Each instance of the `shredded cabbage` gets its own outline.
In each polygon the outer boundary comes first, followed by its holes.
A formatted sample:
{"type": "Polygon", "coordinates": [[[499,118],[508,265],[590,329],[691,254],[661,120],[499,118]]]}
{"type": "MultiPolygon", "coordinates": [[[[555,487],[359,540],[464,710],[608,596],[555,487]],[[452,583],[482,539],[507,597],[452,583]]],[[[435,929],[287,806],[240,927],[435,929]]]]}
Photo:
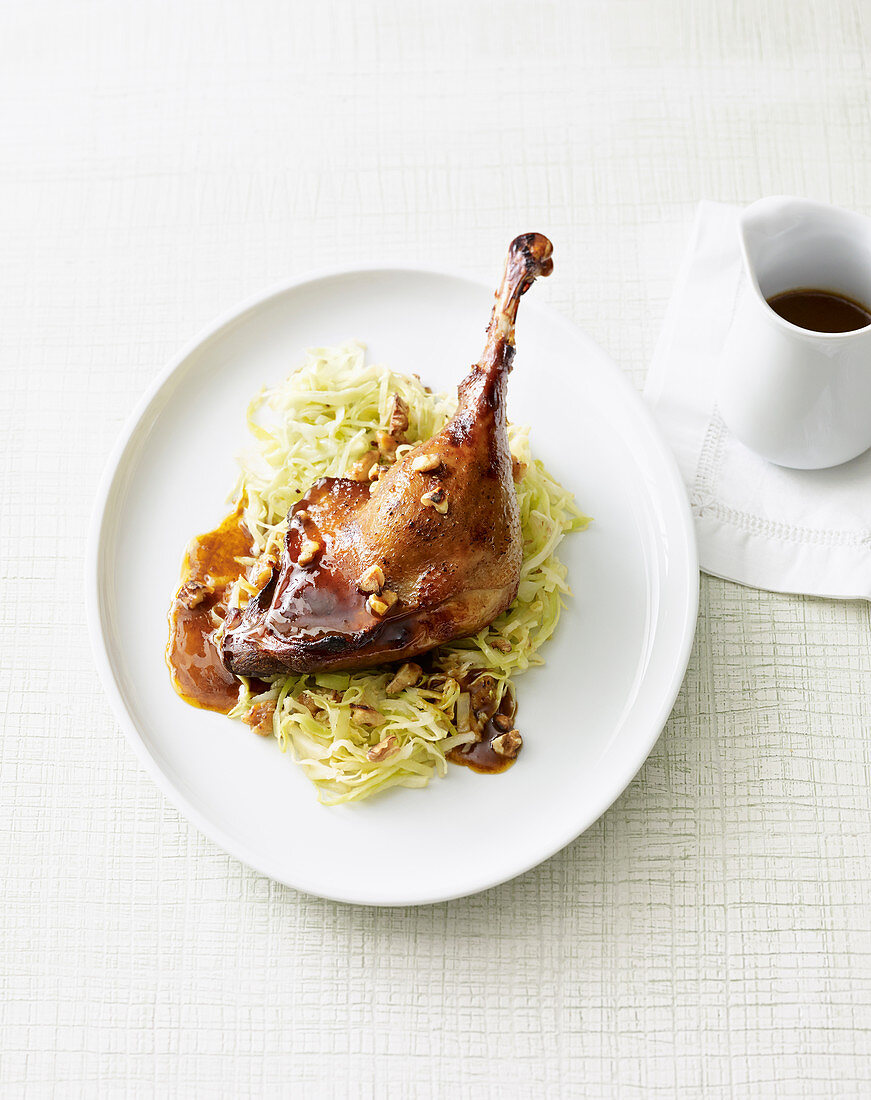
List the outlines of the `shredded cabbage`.
{"type": "MultiPolygon", "coordinates": [[[[510,425],[509,438],[512,455],[527,468],[517,487],[523,538],[523,563],[518,595],[511,607],[477,635],[442,646],[432,654],[432,669],[414,686],[389,695],[386,689],[396,671],[396,665],[362,671],[290,675],[274,683],[269,691],[255,696],[247,685],[230,717],[245,718],[254,706],[275,704],[271,727],[283,750],[290,752],[316,787],[320,802],[330,805],[363,799],[394,786],[423,787],[436,774],[446,774],[446,752],[475,739],[458,713],[461,674],[478,669],[494,677],[500,700],[515,676],[541,661],[539,650],[555,630],[568,589],[565,569],[555,551],[566,533],[584,528],[590,522],[577,508],[572,497],[529,452],[528,429],[510,425]],[[374,707],[380,725],[361,725],[352,707],[374,707]]],[[[248,424],[256,444],[239,458],[240,474],[234,495],[244,501],[243,519],[253,538],[255,556],[274,551],[282,544],[288,510],[319,476],[342,476],[369,448],[377,430],[386,428],[392,394],[399,394],[409,409],[408,443],[398,453],[438,432],[455,409],[455,398],[431,393],[418,378],[364,362],[364,344],[349,342],[337,347],[309,349],[303,366],[274,388],[261,390],[248,409],[248,424]]],[[[233,600],[242,604],[255,589],[247,578],[241,578],[233,600]]]]}

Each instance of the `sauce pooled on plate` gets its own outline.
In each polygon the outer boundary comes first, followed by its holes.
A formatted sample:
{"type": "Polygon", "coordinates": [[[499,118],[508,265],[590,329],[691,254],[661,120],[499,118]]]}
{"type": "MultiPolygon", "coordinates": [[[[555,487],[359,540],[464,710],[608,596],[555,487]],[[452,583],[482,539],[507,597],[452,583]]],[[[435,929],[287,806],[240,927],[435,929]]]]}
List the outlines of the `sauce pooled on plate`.
{"type": "MultiPolygon", "coordinates": [[[[170,631],[166,657],[175,691],[189,704],[226,714],[236,705],[242,681],[228,669],[223,657],[220,633],[229,614],[231,621],[241,619],[241,610],[228,611],[227,605],[232,587],[249,566],[237,559],[252,557],[253,541],[242,521],[242,502],[216,529],[192,540],[182,566],[182,581],[169,610],[170,631]]],[[[473,669],[458,678],[462,692],[470,692],[472,699],[485,681],[490,682],[476,702],[487,707],[481,727],[481,741],[449,750],[446,759],[481,773],[499,773],[514,764],[519,748],[508,755],[495,751],[494,739],[513,731],[516,705],[512,691],[506,690],[497,709],[491,694],[493,679],[482,669],[473,669]]],[[[294,586],[295,597],[288,604],[299,617],[298,628],[304,629],[311,602],[322,602],[321,619],[327,606],[338,628],[365,612],[365,595],[337,581],[328,568],[329,562],[321,562],[322,568],[312,575],[301,569],[289,572],[285,582],[294,586]]],[[[286,543],[293,555],[298,557],[299,545],[312,532],[310,508],[331,479],[324,479],[292,508],[286,543]]],[[[383,621],[385,633],[403,629],[403,616],[383,621]]],[[[253,678],[248,681],[254,695],[269,689],[269,684],[253,678]]],[[[254,599],[269,598],[275,585],[274,577],[254,599]]]]}
{"type": "Polygon", "coordinates": [[[172,602],[169,614],[170,630],[166,656],[174,688],[185,701],[202,708],[227,714],[237,702],[241,682],[225,665],[215,637],[227,613],[227,601],[231,588],[246,567],[238,562],[236,558],[249,556],[253,550],[251,537],[241,518],[242,502],[214,531],[195,537],[187,550],[182,569],[182,583],[172,602]]]}

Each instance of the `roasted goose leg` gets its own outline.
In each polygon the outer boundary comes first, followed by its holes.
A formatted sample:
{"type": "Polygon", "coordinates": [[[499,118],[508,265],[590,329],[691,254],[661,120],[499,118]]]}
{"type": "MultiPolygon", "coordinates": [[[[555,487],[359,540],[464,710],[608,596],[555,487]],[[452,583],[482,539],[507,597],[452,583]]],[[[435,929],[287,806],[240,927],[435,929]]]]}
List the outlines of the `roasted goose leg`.
{"type": "Polygon", "coordinates": [[[551,243],[541,234],[526,234],[512,241],[491,317],[483,356],[460,385],[458,410],[439,433],[413,449],[373,483],[345,478],[322,478],[291,510],[283,554],[270,580],[245,608],[229,614],[223,642],[224,660],[234,673],[249,676],[365,667],[408,658],[488,625],[516,597],[522,554],[518,509],[506,432],[505,389],[514,354],[514,325],[520,297],[536,278],[552,272],[551,243]]]}

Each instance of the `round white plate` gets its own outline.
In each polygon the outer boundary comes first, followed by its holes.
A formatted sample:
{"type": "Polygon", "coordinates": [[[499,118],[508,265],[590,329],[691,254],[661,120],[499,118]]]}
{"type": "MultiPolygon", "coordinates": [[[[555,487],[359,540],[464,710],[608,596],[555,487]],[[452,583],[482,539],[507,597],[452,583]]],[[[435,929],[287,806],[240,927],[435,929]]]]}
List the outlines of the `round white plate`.
{"type": "Polygon", "coordinates": [[[248,441],[244,412],[253,393],[299,366],[302,348],[357,338],[367,342],[370,359],[419,376],[435,389],[450,390],[480,354],[493,288],[451,275],[406,269],[365,269],[316,276],[263,294],[222,320],[167,367],[136,410],[111,457],[96,505],[88,561],[89,618],[96,658],[118,717],[141,760],[175,806],[218,845],[270,877],[313,894],[349,902],[394,905],[433,902],[479,891],[517,875],[552,855],[595,821],[628,784],[652,748],[676,698],[688,659],[697,613],[698,572],[691,518],[677,469],[636,392],[602,350],[530,291],[520,307],[516,364],[509,383],[509,417],[532,427],[532,447],[596,522],[561,545],[574,594],[544,655],[547,663],[517,681],[523,752],[514,768],[492,777],[454,766],[425,790],[397,790],[359,805],[325,808],[290,757],[237,722],[187,706],[173,693],[164,661],[167,608],[178,580],[181,555],[190,537],[219,523],[235,478],[234,456],[248,441]]]}

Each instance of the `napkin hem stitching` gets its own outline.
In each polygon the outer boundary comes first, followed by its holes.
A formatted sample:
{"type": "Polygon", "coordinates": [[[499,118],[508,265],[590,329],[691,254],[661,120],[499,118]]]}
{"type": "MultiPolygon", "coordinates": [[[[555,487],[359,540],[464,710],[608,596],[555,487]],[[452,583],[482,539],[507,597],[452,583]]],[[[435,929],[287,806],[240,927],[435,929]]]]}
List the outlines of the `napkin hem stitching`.
{"type": "Polygon", "coordinates": [[[871,530],[826,532],[763,519],[752,514],[740,512],[719,501],[704,499],[694,493],[692,500],[693,513],[697,515],[712,515],[722,522],[727,523],[749,534],[811,545],[852,547],[859,548],[866,546],[871,550],[871,530]]]}

